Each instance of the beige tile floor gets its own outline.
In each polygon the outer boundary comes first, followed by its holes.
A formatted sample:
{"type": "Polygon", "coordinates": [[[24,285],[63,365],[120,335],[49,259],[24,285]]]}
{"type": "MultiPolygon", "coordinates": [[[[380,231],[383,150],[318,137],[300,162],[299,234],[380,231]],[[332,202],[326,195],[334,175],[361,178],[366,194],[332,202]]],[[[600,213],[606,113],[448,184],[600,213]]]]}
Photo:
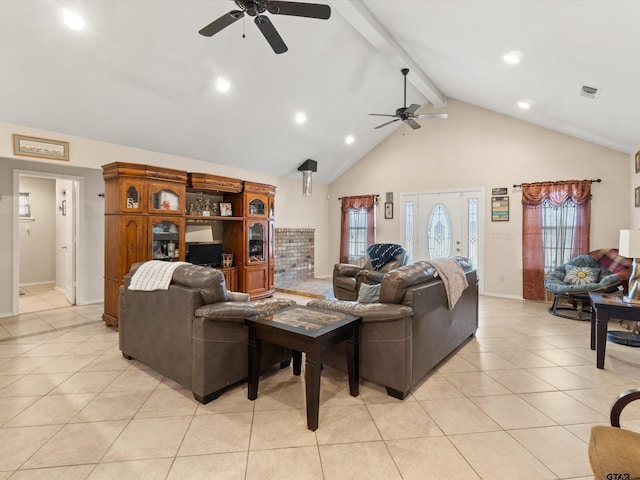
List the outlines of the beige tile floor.
{"type": "MultiPolygon", "coordinates": [[[[319,429],[313,433],[306,428],[303,378],[293,376],[290,369],[271,372],[262,378],[257,401],[248,401],[246,385],[239,385],[207,405],[197,404],[190,392],[139,363],[123,359],[118,349],[118,334],[96,319],[91,323],[0,342],[0,479],[328,479],[418,479],[422,480],[473,479],[592,479],[586,453],[590,426],[607,423],[609,405],[620,392],[640,385],[640,350],[609,343],[604,371],[595,368],[595,355],[589,348],[589,324],[550,316],[542,303],[484,297],[480,301],[480,326],[477,335],[437,367],[404,402],[388,397],[381,387],[364,381],[358,398],[349,396],[346,375],[331,368],[323,369],[319,429]]],[[[640,431],[640,406],[631,405],[623,414],[623,426],[640,431]]],[[[62,310],[77,321],[77,306],[62,310]]],[[[309,298],[294,297],[304,304],[309,298]]]]}
{"type": "Polygon", "coordinates": [[[59,308],[69,307],[70,305],[66,298],[64,293],[56,289],[54,284],[37,285],[20,287],[21,294],[19,297],[19,314],[31,313],[59,308]]]}

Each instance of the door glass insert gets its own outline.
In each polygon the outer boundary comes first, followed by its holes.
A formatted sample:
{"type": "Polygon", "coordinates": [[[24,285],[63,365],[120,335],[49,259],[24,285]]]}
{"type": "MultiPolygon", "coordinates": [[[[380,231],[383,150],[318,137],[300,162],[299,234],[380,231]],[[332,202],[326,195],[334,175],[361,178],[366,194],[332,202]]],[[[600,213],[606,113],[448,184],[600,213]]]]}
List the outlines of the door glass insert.
{"type": "Polygon", "coordinates": [[[30,218],[31,216],[31,193],[27,193],[19,192],[19,217],[30,218]]]}
{"type": "Polygon", "coordinates": [[[427,250],[430,258],[446,258],[450,257],[451,249],[451,227],[449,215],[444,205],[438,203],[433,208],[430,215],[427,227],[427,250]]]}
{"type": "Polygon", "coordinates": [[[249,214],[256,215],[264,215],[265,211],[264,203],[262,200],[258,199],[253,199],[249,204],[249,214]]]}
{"type": "Polygon", "coordinates": [[[168,221],[162,221],[152,226],[152,259],[158,260],[176,261],[179,257],[179,227],[175,223],[168,221]]]}
{"type": "MultiPolygon", "coordinates": [[[[414,246],[414,229],[415,225],[414,212],[414,201],[407,201],[405,204],[405,212],[406,216],[405,221],[405,236],[406,240],[405,245],[405,249],[409,254],[410,256],[412,255],[414,246]]],[[[409,259],[411,262],[411,257],[409,259]]]]}
{"type": "Polygon", "coordinates": [[[468,198],[468,257],[472,262],[473,266],[477,268],[478,264],[478,198],[468,198]]]}
{"type": "Polygon", "coordinates": [[[249,262],[255,262],[264,261],[265,232],[265,229],[263,225],[259,223],[254,223],[249,228],[249,234],[248,238],[249,242],[249,262]]]}
{"type": "Polygon", "coordinates": [[[153,205],[153,209],[160,210],[178,210],[179,206],[179,196],[175,193],[169,190],[163,189],[158,192],[153,194],[152,201],[153,205]]]}

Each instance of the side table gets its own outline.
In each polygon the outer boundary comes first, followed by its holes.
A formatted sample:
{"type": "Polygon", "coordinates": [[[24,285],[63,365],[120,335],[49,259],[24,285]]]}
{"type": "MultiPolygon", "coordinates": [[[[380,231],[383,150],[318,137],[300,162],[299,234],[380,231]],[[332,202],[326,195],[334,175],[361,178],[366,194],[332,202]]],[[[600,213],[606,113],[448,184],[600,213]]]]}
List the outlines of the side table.
{"type": "Polygon", "coordinates": [[[591,326],[591,341],[590,348],[596,351],[596,367],[603,370],[605,356],[607,337],[607,326],[610,318],[614,318],[622,320],[640,321],[640,305],[629,303],[624,301],[622,296],[618,295],[590,292],[589,295],[592,303],[591,326]]]}
{"type": "Polygon", "coordinates": [[[304,306],[295,305],[275,312],[271,314],[252,318],[245,320],[249,330],[248,345],[248,363],[249,367],[248,386],[248,398],[253,401],[257,398],[262,341],[273,343],[293,350],[293,371],[296,376],[301,374],[301,351],[306,353],[305,370],[306,402],[307,408],[307,427],[314,432],[318,426],[321,364],[323,351],[345,340],[350,392],[351,396],[359,396],[359,328],[361,317],[335,312],[329,312],[304,306]]]}

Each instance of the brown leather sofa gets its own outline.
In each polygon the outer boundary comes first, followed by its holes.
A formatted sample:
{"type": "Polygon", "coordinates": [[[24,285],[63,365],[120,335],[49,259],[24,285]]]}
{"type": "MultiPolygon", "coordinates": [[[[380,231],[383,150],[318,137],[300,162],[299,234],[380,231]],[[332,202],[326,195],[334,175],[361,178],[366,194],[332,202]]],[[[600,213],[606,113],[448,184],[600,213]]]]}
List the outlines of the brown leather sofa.
{"type": "MultiPolygon", "coordinates": [[[[403,400],[415,385],[419,382],[442,360],[476,332],[478,324],[478,288],[477,273],[466,258],[457,258],[458,263],[463,267],[469,286],[464,291],[453,309],[449,309],[444,285],[433,267],[425,262],[418,262],[400,267],[385,274],[381,282],[379,303],[362,303],[338,300],[313,300],[308,305],[317,308],[350,313],[362,317],[360,336],[360,374],[362,378],[386,387],[387,394],[403,400]]],[[[343,345],[338,345],[323,354],[323,364],[347,371],[343,345]]]]}
{"type": "Polygon", "coordinates": [[[378,270],[374,270],[371,259],[368,259],[364,266],[360,266],[352,264],[340,263],[334,265],[333,276],[333,289],[335,298],[339,300],[349,300],[354,301],[358,299],[359,286],[361,283],[374,284],[380,283],[386,273],[406,264],[408,260],[408,256],[405,250],[383,266],[378,270]]]}
{"type": "MultiPolygon", "coordinates": [[[[142,291],[128,289],[132,276],[143,262],[133,265],[130,272],[124,278],[124,284],[120,291],[119,318],[119,346],[125,358],[138,360],[186,388],[191,389],[196,400],[204,404],[218,397],[226,388],[247,378],[248,372],[248,330],[244,320],[263,311],[279,309],[296,303],[285,299],[268,299],[250,302],[247,294],[226,291],[224,275],[218,270],[189,264],[177,267],[168,290],[142,291]]],[[[279,363],[282,368],[290,363],[291,351],[266,343],[263,348],[261,368],[265,369],[279,363]]]]}

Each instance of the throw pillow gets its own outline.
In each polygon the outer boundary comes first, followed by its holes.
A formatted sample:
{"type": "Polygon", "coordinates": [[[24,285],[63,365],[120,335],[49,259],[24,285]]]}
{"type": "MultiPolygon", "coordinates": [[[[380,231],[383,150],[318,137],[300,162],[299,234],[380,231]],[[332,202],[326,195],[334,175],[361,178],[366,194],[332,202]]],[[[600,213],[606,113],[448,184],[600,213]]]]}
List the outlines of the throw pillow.
{"type": "Polygon", "coordinates": [[[587,267],[583,267],[567,266],[566,270],[566,274],[564,280],[565,283],[569,283],[575,285],[585,285],[597,282],[598,279],[599,269],[587,267]]]}
{"type": "Polygon", "coordinates": [[[381,284],[372,285],[361,283],[359,288],[359,292],[357,302],[362,303],[376,303],[379,301],[380,291],[381,284]]]}

